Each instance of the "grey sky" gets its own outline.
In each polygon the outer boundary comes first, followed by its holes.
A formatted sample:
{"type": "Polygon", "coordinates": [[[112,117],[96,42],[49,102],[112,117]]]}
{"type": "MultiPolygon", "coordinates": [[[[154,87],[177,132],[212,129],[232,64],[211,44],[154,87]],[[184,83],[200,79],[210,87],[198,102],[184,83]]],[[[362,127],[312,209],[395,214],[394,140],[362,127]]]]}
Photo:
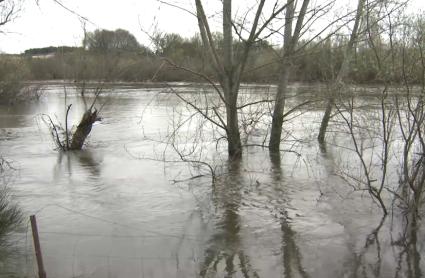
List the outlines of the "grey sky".
{"type": "MultiPolygon", "coordinates": [[[[6,26],[7,33],[1,37],[0,50],[9,53],[19,53],[28,48],[42,47],[52,45],[80,45],[83,33],[81,23],[78,17],[67,11],[51,0],[40,0],[38,7],[34,0],[26,0],[20,13],[18,18],[6,26]]],[[[145,40],[139,26],[141,25],[148,29],[155,17],[162,21],[162,17],[168,18],[176,16],[176,11],[158,4],[156,0],[146,0],[142,1],[128,0],[112,1],[106,0],[64,0],[63,3],[80,14],[92,21],[96,25],[87,24],[87,29],[92,30],[97,28],[112,29],[122,28],[130,31],[140,40],[145,40]]],[[[192,28],[186,28],[185,25],[189,24],[184,16],[179,16],[179,27],[175,24],[167,24],[167,20],[164,20],[164,29],[172,31],[190,32],[192,28]]]]}
{"type": "MultiPolygon", "coordinates": [[[[147,36],[142,32],[140,27],[152,32],[152,24],[157,21],[159,30],[179,33],[185,36],[190,36],[196,33],[197,29],[195,18],[180,10],[163,4],[156,0],[122,0],[118,1],[104,0],[61,0],[65,5],[86,17],[95,24],[87,23],[87,29],[91,31],[97,28],[110,29],[124,28],[134,34],[141,43],[148,44],[147,36]]],[[[38,7],[35,0],[25,0],[18,18],[6,26],[5,34],[0,35],[0,50],[7,53],[19,53],[29,48],[64,45],[80,46],[82,37],[82,25],[78,17],[65,10],[52,0],[39,0],[38,7]]],[[[208,0],[204,1],[206,8],[210,13],[219,10],[220,0],[208,0]]],[[[425,10],[425,0],[413,0],[409,7],[412,11],[425,10]]],[[[188,0],[173,0],[172,2],[193,10],[192,1],[188,0]]],[[[235,1],[234,11],[236,12],[246,6],[250,1],[235,1]]],[[[350,5],[357,1],[342,0],[350,5]]],[[[319,0],[311,2],[321,2],[319,0]]]]}

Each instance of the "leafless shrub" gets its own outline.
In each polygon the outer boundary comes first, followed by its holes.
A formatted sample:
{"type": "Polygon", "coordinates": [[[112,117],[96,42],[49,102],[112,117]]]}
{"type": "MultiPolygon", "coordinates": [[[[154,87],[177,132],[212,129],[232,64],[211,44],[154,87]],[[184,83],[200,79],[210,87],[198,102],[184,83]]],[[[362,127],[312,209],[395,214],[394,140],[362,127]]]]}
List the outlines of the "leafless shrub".
{"type": "Polygon", "coordinates": [[[2,157],[0,157],[0,216],[0,247],[7,243],[7,236],[12,232],[18,229],[22,222],[22,214],[17,205],[12,202],[10,196],[9,191],[7,186],[14,169],[11,163],[7,160],[2,157]]]}
{"type": "Polygon", "coordinates": [[[12,232],[17,230],[20,226],[22,222],[22,214],[20,210],[17,205],[11,202],[7,187],[2,187],[4,188],[0,188],[0,246],[4,245],[7,241],[6,237],[12,232]]]}
{"type": "Polygon", "coordinates": [[[361,107],[355,100],[354,96],[350,97],[346,102],[340,100],[336,108],[351,141],[352,147],[345,147],[350,151],[354,152],[356,158],[353,162],[357,161],[360,166],[359,174],[355,174],[356,163],[350,165],[349,169],[342,170],[339,174],[345,180],[356,190],[365,191],[369,193],[373,200],[377,202],[385,215],[388,213],[387,207],[384,201],[383,194],[384,189],[390,188],[388,178],[388,170],[390,163],[393,138],[393,132],[395,120],[395,111],[392,106],[388,101],[387,88],[384,88],[381,95],[376,102],[376,106],[369,107],[365,106],[361,107]]]}
{"type": "Polygon", "coordinates": [[[29,84],[31,85],[27,85],[21,89],[21,91],[19,95],[21,100],[34,100],[38,101],[45,93],[45,86],[41,84],[29,84]]]}
{"type": "Polygon", "coordinates": [[[213,149],[220,148],[220,142],[225,134],[210,122],[216,120],[213,110],[219,108],[212,105],[213,101],[210,99],[213,95],[207,90],[195,88],[196,92],[183,93],[179,92],[174,88],[168,87],[165,92],[156,97],[168,96],[179,101],[178,105],[174,104],[169,110],[169,126],[167,130],[159,134],[156,134],[154,139],[152,136],[144,136],[145,141],[153,142],[155,146],[152,155],[140,155],[135,157],[139,159],[145,159],[159,161],[169,164],[184,164],[188,166],[187,173],[185,170],[184,178],[173,178],[173,182],[181,182],[203,177],[210,176],[213,186],[216,181],[216,167],[211,154],[213,149]]]}
{"type": "Polygon", "coordinates": [[[377,97],[376,105],[371,105],[359,107],[353,95],[347,102],[342,95],[337,106],[338,114],[342,120],[350,137],[354,152],[360,164],[361,173],[354,175],[347,171],[343,177],[360,185],[357,189],[367,190],[374,200],[378,202],[385,216],[388,212],[383,195],[384,188],[389,192],[392,199],[396,199],[409,211],[417,211],[423,201],[422,194],[425,182],[423,154],[425,150],[425,142],[423,138],[423,131],[425,116],[424,104],[425,86],[424,76],[417,94],[413,93],[414,70],[407,62],[412,61],[412,52],[407,53],[408,47],[417,49],[415,59],[419,61],[415,63],[415,69],[422,66],[422,73],[425,68],[425,63],[423,47],[422,27],[412,31],[411,22],[398,14],[391,14],[387,12],[388,6],[384,5],[381,10],[367,11],[365,19],[366,40],[373,53],[373,61],[380,77],[384,84],[381,93],[377,97]],[[389,88],[394,88],[393,72],[402,71],[403,87],[390,94],[389,88]],[[399,166],[399,182],[394,182],[398,178],[393,176],[389,179],[389,174],[396,172],[399,166]],[[387,49],[382,48],[384,34],[388,38],[387,49]],[[378,23],[375,19],[380,17],[382,12],[385,16],[378,23]]]}

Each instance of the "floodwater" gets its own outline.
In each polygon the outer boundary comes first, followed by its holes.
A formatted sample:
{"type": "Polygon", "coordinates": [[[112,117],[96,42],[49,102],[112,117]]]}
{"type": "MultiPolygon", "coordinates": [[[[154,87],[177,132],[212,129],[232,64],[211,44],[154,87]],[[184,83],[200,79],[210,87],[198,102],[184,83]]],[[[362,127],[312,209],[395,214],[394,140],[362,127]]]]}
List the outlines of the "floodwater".
{"type": "MultiPolygon", "coordinates": [[[[383,219],[380,209],[365,192],[356,192],[334,173],[343,164],[344,152],[336,146],[347,145],[347,138],[335,136],[324,152],[315,141],[323,106],[302,108],[302,115],[285,123],[285,149],[297,144],[294,151],[270,156],[267,150],[256,146],[246,147],[242,162],[234,163],[227,162],[221,146],[215,154],[206,145],[208,161],[214,167],[217,178],[213,187],[210,172],[200,164],[179,163],[171,153],[167,162],[162,161],[163,142],[175,120],[185,105],[174,95],[157,88],[114,87],[98,99],[101,109],[102,121],[95,124],[84,150],[65,153],[57,151],[41,114],[50,115],[53,120],[64,122],[65,104],[72,104],[68,125],[76,124],[84,110],[84,100],[70,88],[66,100],[62,86],[49,85],[41,101],[0,108],[0,148],[2,156],[12,161],[15,170],[9,184],[10,193],[26,217],[36,214],[47,277],[338,277],[421,277],[424,269],[424,229],[407,234],[405,217],[394,208],[394,213],[383,219]]],[[[1,253],[0,277],[37,277],[37,270],[30,230],[26,220],[23,229],[10,237],[11,246],[1,253]]],[[[274,89],[268,87],[248,88],[243,93],[259,96],[274,89]]],[[[261,142],[265,132],[259,128],[253,131],[253,141],[261,142]]],[[[178,92],[191,94],[196,88],[180,84],[178,92]]],[[[314,94],[317,87],[307,87],[293,89],[314,94]]],[[[85,100],[90,105],[92,96],[85,100]]],[[[292,101],[303,101],[301,96],[292,101]]]]}

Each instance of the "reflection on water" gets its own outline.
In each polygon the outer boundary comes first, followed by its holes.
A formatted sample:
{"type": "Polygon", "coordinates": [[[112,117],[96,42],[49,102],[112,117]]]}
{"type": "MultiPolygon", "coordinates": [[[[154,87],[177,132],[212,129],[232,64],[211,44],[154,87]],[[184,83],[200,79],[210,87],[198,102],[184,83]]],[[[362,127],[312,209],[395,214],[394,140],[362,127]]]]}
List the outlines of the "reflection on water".
{"type": "Polygon", "coordinates": [[[423,277],[423,262],[421,262],[421,251],[423,254],[423,243],[420,239],[418,242],[418,237],[423,239],[423,235],[419,233],[420,228],[419,223],[420,220],[418,214],[414,212],[409,212],[404,218],[405,225],[403,229],[396,240],[394,240],[393,244],[396,248],[396,253],[398,258],[397,262],[397,266],[395,274],[395,277],[407,277],[411,278],[416,277],[423,277]]]}
{"type": "Polygon", "coordinates": [[[241,239],[240,231],[242,223],[240,219],[239,210],[241,203],[241,187],[244,183],[241,175],[240,162],[228,162],[227,169],[227,173],[217,184],[213,199],[214,205],[220,212],[216,221],[215,229],[207,243],[203,261],[200,268],[200,277],[211,277],[215,274],[222,275],[223,272],[226,277],[231,277],[238,272],[242,273],[244,277],[259,277],[257,272],[253,268],[250,262],[250,257],[245,254],[241,239]],[[224,269],[219,269],[219,267],[224,267],[224,269]]]}
{"type": "Polygon", "coordinates": [[[65,152],[58,152],[57,162],[54,168],[54,176],[58,177],[63,174],[62,168],[65,167],[69,175],[72,175],[73,171],[73,167],[77,166],[87,172],[89,178],[95,178],[100,176],[101,172],[101,167],[102,159],[95,154],[90,150],[85,149],[80,151],[72,151],[64,153],[65,152]]]}
{"type": "MultiPolygon", "coordinates": [[[[292,152],[269,156],[267,151],[260,148],[248,148],[242,161],[232,163],[225,161],[220,166],[216,186],[212,188],[208,177],[186,181],[189,184],[173,185],[168,180],[186,169],[175,165],[169,166],[157,161],[135,159],[132,154],[142,154],[153,150],[152,142],[142,141],[145,135],[154,135],[167,128],[170,108],[177,109],[181,103],[170,95],[158,94],[161,90],[127,89],[115,88],[112,94],[100,97],[99,101],[106,104],[102,112],[102,122],[94,126],[88,147],[82,151],[59,153],[54,150],[46,129],[37,120],[37,114],[46,113],[64,119],[64,100],[58,88],[51,87],[43,102],[11,107],[0,107],[1,154],[18,162],[19,177],[13,184],[11,193],[26,215],[37,214],[48,277],[316,277],[423,277],[424,232],[419,215],[405,215],[394,204],[394,215],[381,219],[380,212],[367,195],[353,191],[334,174],[339,163],[337,150],[333,146],[319,147],[313,142],[301,148],[302,159],[292,152]]],[[[26,233],[17,233],[14,237],[16,251],[1,260],[0,277],[34,277],[34,260],[31,242],[26,233]]],[[[320,107],[310,107],[301,117],[288,124],[296,138],[309,137],[320,121],[320,107]]],[[[91,103],[90,96],[85,100],[71,93],[67,101],[73,103],[69,124],[76,124],[85,104],[91,103]]],[[[304,102],[303,96],[298,96],[290,101],[304,102]]]]}
{"type": "MultiPolygon", "coordinates": [[[[304,278],[309,276],[302,266],[302,258],[298,247],[296,241],[296,233],[291,229],[290,219],[288,219],[287,213],[283,212],[280,218],[280,222],[282,234],[282,262],[284,269],[284,273],[283,277],[289,277],[287,278],[298,277],[302,277],[304,278]]],[[[270,159],[272,166],[272,177],[277,186],[282,182],[283,177],[281,161],[281,154],[270,154],[270,159]]]]}

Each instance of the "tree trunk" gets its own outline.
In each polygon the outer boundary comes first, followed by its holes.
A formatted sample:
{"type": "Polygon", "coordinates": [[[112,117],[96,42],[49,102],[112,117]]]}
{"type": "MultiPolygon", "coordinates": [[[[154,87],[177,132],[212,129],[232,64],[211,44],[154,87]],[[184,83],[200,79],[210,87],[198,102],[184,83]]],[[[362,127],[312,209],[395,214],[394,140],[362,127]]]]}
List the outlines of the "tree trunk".
{"type": "Polygon", "coordinates": [[[330,120],[333,107],[335,103],[335,98],[331,96],[328,100],[327,103],[326,107],[325,112],[322,119],[318,137],[318,142],[322,144],[323,143],[325,142],[325,135],[327,130],[328,124],[330,120]]]}
{"type": "Polygon", "coordinates": [[[232,1],[230,0],[223,0],[223,60],[224,70],[227,76],[226,77],[230,80],[232,80],[233,74],[233,49],[232,26],[231,9],[232,1]]]}
{"type": "Polygon", "coordinates": [[[236,160],[242,158],[242,147],[240,135],[239,126],[237,106],[237,99],[234,95],[227,105],[226,104],[227,128],[226,132],[228,144],[228,152],[230,160],[236,160]]]}
{"type": "Polygon", "coordinates": [[[283,113],[285,104],[285,100],[287,89],[289,77],[290,68],[290,63],[289,58],[290,58],[294,43],[292,33],[292,22],[293,24],[295,6],[293,0],[287,0],[287,8],[285,16],[284,43],[283,54],[282,59],[280,65],[280,74],[278,86],[272,120],[272,124],[269,145],[269,150],[273,152],[278,152],[280,149],[280,143],[282,131],[283,117],[283,113]]]}
{"type": "MultiPolygon", "coordinates": [[[[228,142],[228,153],[230,159],[239,159],[242,155],[242,147],[239,128],[238,113],[238,108],[237,103],[241,77],[247,61],[250,48],[257,40],[261,32],[266,26],[260,27],[257,33],[257,28],[259,24],[263,8],[266,1],[262,0],[258,1],[258,6],[248,38],[244,43],[243,49],[240,55],[234,55],[233,29],[234,25],[232,21],[232,0],[222,0],[223,14],[223,48],[218,52],[201,0],[195,0],[196,12],[200,34],[206,56],[209,56],[211,64],[218,76],[221,89],[216,88],[221,100],[224,104],[226,112],[225,121],[224,116],[219,118],[222,122],[222,128],[225,129],[228,142]]],[[[274,17],[278,16],[278,13],[272,16],[274,17]]]]}
{"type": "Polygon", "coordinates": [[[85,141],[87,137],[90,133],[92,128],[93,123],[98,119],[98,113],[96,109],[95,110],[89,109],[84,114],[75,132],[72,137],[72,141],[71,143],[70,150],[81,150],[85,141]]]}
{"type": "Polygon", "coordinates": [[[238,90],[238,84],[239,80],[235,80],[235,70],[233,60],[233,47],[231,10],[232,0],[223,0],[223,61],[224,73],[222,82],[222,86],[226,103],[226,131],[228,143],[228,153],[230,159],[238,159],[242,157],[242,146],[240,136],[238,116],[237,106],[238,90]]]}
{"type": "Polygon", "coordinates": [[[229,158],[232,160],[237,160],[241,158],[242,156],[242,148],[240,136],[240,133],[238,129],[238,120],[237,113],[231,113],[228,117],[228,127],[230,127],[229,131],[227,132],[228,142],[228,150],[229,158]]]}
{"type": "Polygon", "coordinates": [[[272,152],[279,152],[280,148],[280,144],[282,131],[283,120],[284,120],[283,116],[285,104],[285,100],[287,89],[289,77],[289,66],[287,62],[282,67],[278,86],[273,114],[271,132],[269,144],[269,150],[272,152]]]}

